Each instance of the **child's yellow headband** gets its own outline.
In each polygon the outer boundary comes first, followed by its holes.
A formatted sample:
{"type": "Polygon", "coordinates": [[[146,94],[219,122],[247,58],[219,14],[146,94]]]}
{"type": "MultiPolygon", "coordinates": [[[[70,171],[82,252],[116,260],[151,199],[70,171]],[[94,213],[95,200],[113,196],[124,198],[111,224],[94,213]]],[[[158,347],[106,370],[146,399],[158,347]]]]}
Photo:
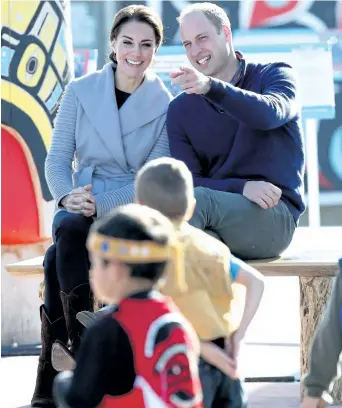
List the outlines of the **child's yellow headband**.
{"type": "Polygon", "coordinates": [[[88,249],[102,258],[109,260],[117,260],[126,263],[146,263],[165,262],[173,259],[174,267],[174,271],[179,289],[183,291],[186,287],[184,272],[183,249],[179,243],[172,245],[162,246],[150,241],[137,241],[113,238],[96,232],[92,232],[89,237],[88,244],[88,249]]]}

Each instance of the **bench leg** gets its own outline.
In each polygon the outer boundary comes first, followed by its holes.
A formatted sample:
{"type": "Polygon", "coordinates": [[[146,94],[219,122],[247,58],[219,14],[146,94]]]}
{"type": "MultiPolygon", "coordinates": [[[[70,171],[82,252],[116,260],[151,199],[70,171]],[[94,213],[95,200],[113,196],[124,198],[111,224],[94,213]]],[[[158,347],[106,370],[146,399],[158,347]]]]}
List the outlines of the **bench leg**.
{"type": "MultiPolygon", "coordinates": [[[[331,293],[333,278],[323,277],[317,277],[313,278],[305,277],[300,277],[300,307],[301,329],[300,355],[301,363],[300,365],[301,375],[307,373],[308,369],[309,349],[314,333],[326,306],[327,301],[331,293]]],[[[332,397],[338,404],[342,402],[342,379],[335,384],[332,397]]],[[[303,387],[301,387],[301,398],[303,395],[303,387]]]]}

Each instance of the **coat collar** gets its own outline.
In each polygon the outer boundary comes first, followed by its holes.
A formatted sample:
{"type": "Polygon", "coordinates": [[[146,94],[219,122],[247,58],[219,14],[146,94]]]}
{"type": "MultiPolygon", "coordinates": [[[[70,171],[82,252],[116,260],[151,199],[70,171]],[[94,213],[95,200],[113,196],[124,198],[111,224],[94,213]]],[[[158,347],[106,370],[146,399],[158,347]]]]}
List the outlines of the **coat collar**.
{"type": "Polygon", "coordinates": [[[115,84],[113,68],[116,67],[111,61],[105,65],[103,69],[74,81],[73,86],[76,95],[86,114],[88,119],[98,134],[102,142],[110,152],[123,170],[127,172],[127,164],[123,144],[123,137],[127,134],[151,122],[166,113],[172,97],[158,76],[153,71],[147,71],[143,83],[131,94],[119,111],[118,110],[115,93],[115,84]]]}

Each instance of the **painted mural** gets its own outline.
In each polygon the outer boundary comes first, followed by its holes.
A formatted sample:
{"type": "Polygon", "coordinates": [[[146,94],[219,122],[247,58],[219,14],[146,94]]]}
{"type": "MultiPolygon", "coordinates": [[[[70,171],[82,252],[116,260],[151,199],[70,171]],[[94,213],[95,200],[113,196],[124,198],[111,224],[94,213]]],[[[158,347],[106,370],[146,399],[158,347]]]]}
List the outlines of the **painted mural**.
{"type": "Polygon", "coordinates": [[[2,114],[1,119],[2,155],[1,169],[2,217],[2,245],[37,243],[47,240],[44,236],[44,218],[43,203],[52,200],[44,175],[44,163],[51,140],[52,128],[58,105],[65,86],[70,81],[74,71],[71,32],[68,20],[69,2],[64,0],[52,1],[27,0],[23,1],[2,0],[1,59],[2,114]]]}

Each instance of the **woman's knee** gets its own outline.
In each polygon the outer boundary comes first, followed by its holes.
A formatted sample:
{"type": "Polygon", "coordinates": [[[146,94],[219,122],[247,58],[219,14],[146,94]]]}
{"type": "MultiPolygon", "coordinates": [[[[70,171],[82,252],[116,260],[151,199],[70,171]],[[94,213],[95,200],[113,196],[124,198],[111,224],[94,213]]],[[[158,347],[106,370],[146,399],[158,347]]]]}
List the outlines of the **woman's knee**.
{"type": "Polygon", "coordinates": [[[55,263],[56,257],[56,248],[55,244],[52,244],[47,250],[45,254],[43,264],[44,268],[46,268],[55,263]]]}
{"type": "Polygon", "coordinates": [[[56,244],[51,245],[46,252],[43,263],[44,267],[45,292],[50,294],[54,292],[58,293],[59,289],[58,279],[57,275],[56,266],[56,244]]]}
{"type": "Polygon", "coordinates": [[[43,263],[44,271],[44,280],[49,282],[54,280],[55,278],[56,280],[56,246],[57,245],[53,244],[47,250],[45,254],[43,263]]]}
{"type": "Polygon", "coordinates": [[[92,223],[92,219],[84,216],[80,214],[69,213],[65,211],[61,212],[62,213],[57,213],[54,219],[53,224],[53,228],[56,235],[64,234],[74,236],[79,234],[83,235],[87,235],[90,227],[92,223]]]}

